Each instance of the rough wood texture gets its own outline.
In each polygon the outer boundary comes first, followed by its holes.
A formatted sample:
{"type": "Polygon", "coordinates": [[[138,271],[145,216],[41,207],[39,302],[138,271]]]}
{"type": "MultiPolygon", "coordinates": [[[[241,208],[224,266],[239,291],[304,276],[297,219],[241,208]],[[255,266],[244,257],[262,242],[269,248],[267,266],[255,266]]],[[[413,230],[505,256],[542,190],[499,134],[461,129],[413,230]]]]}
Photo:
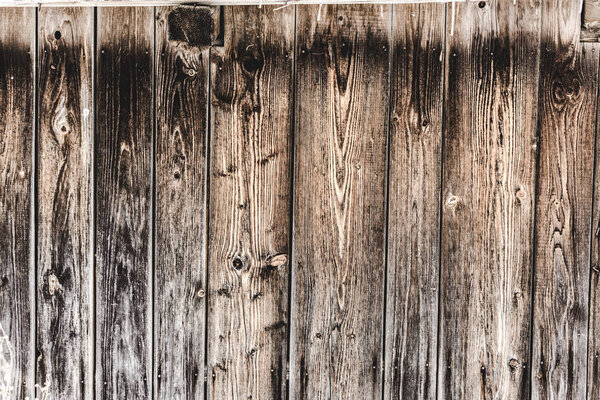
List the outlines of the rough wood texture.
{"type": "Polygon", "coordinates": [[[457,399],[494,398],[527,398],[530,325],[535,178],[537,143],[536,135],[539,49],[540,5],[535,1],[520,1],[515,4],[499,0],[486,3],[471,3],[457,7],[454,35],[447,34],[446,70],[447,75],[443,167],[443,191],[440,342],[439,361],[439,398],[457,399]]]}
{"type": "Polygon", "coordinates": [[[210,174],[209,259],[208,374],[208,396],[212,399],[280,399],[285,397],[284,389],[286,365],[290,211],[290,187],[292,63],[294,32],[294,6],[274,12],[272,7],[230,7],[225,9],[225,26],[234,27],[227,31],[224,48],[214,48],[211,56],[212,80],[212,111],[210,174]]]}
{"type": "Polygon", "coordinates": [[[586,397],[586,375],[588,336],[588,304],[592,191],[599,45],[578,43],[579,7],[578,3],[558,0],[548,0],[543,3],[543,19],[541,38],[542,54],[540,70],[540,148],[537,197],[536,202],[536,240],[533,324],[532,399],[582,399],[586,397]]]}
{"type": "Polygon", "coordinates": [[[92,322],[93,270],[91,224],[93,133],[92,126],[93,94],[92,70],[94,25],[92,8],[42,8],[39,12],[39,75],[38,185],[38,279],[37,368],[38,397],[45,396],[58,399],[91,398],[93,389],[92,374],[92,322]]]}
{"type": "Polygon", "coordinates": [[[97,150],[96,169],[97,283],[96,390],[98,399],[146,399],[151,397],[152,328],[151,241],[152,128],[153,124],[153,57],[154,13],[152,8],[125,8],[103,8],[97,10],[98,41],[97,54],[98,59],[96,104],[97,108],[97,150]]]}
{"type": "Polygon", "coordinates": [[[182,42],[168,40],[168,17],[173,7],[157,8],[156,29],[156,55],[157,65],[156,88],[156,203],[155,318],[155,338],[154,373],[156,399],[202,399],[204,392],[206,270],[205,264],[206,139],[207,131],[208,53],[182,42]]]}
{"type": "Polygon", "coordinates": [[[438,304],[441,164],[443,87],[443,60],[445,21],[445,7],[441,5],[394,5],[391,118],[389,174],[388,245],[388,262],[385,358],[385,399],[433,399],[436,395],[438,304]]]}
{"type": "Polygon", "coordinates": [[[292,287],[290,396],[294,399],[318,398],[339,399],[376,399],[382,396],[383,307],[385,264],[385,194],[391,28],[391,6],[322,6],[305,6],[297,8],[296,96],[293,273],[292,287]]]}
{"type": "Polygon", "coordinates": [[[34,397],[34,345],[32,311],[35,306],[34,293],[35,271],[32,257],[33,253],[31,237],[31,214],[32,152],[34,117],[35,9],[0,9],[0,22],[5,26],[13,26],[19,29],[4,29],[0,31],[0,311],[0,379],[0,397],[21,400],[34,397]]]}

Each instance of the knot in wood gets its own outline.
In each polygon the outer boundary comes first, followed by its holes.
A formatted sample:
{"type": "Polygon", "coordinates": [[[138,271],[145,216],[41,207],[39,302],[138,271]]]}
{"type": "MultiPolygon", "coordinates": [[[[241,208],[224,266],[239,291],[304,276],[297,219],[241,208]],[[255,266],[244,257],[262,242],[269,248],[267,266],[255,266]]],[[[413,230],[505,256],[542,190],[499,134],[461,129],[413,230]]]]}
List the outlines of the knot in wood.
{"type": "Polygon", "coordinates": [[[287,262],[287,255],[285,254],[276,254],[276,255],[269,257],[266,261],[266,265],[273,268],[278,268],[286,264],[287,262]]]}
{"type": "Polygon", "coordinates": [[[242,261],[239,257],[235,257],[232,263],[234,269],[239,271],[243,269],[244,267],[244,265],[242,261]]]}
{"type": "Polygon", "coordinates": [[[450,196],[449,196],[446,203],[449,208],[453,208],[456,207],[459,201],[460,200],[458,196],[452,195],[450,196]]]}

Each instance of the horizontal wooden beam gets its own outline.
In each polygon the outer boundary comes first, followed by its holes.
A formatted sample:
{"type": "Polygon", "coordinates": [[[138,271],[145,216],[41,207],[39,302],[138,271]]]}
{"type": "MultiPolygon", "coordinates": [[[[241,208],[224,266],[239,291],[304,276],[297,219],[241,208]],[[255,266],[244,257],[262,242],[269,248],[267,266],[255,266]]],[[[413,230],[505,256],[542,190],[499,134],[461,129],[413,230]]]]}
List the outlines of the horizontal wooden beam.
{"type": "MultiPolygon", "coordinates": [[[[48,6],[62,7],[71,6],[87,6],[104,7],[127,6],[170,6],[174,5],[195,3],[194,2],[175,0],[68,0],[0,0],[0,7],[25,7],[48,6]]],[[[454,0],[291,0],[287,1],[283,0],[202,0],[196,3],[200,5],[216,6],[227,5],[278,5],[282,6],[298,4],[378,4],[431,3],[450,3],[454,0]]],[[[472,0],[456,0],[456,2],[474,1],[472,0]]]]}

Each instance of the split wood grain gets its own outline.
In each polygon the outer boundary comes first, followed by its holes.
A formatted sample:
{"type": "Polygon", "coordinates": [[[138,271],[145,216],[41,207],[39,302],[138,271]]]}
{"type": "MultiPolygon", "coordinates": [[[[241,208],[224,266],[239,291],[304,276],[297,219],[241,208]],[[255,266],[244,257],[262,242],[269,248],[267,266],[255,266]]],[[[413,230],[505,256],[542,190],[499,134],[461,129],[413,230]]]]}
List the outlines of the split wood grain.
{"type": "Polygon", "coordinates": [[[451,399],[494,398],[527,398],[529,392],[528,375],[533,247],[535,179],[537,146],[537,102],[538,94],[541,9],[537,1],[523,1],[516,4],[497,0],[485,3],[475,2],[458,6],[453,37],[447,30],[445,123],[444,127],[442,246],[439,372],[439,397],[451,399]]]}
{"type": "Polygon", "coordinates": [[[390,84],[391,6],[326,6],[297,6],[297,18],[295,131],[293,276],[292,285],[290,395],[291,399],[379,399],[382,395],[384,283],[385,269],[386,164],[390,84]]]}
{"type": "Polygon", "coordinates": [[[290,238],[292,73],[294,34],[294,6],[273,12],[273,7],[226,7],[223,21],[227,30],[224,47],[213,47],[211,58],[211,72],[212,76],[209,226],[208,253],[209,296],[208,301],[208,398],[213,399],[285,399],[288,319],[288,278],[290,238]]]}
{"type": "Polygon", "coordinates": [[[97,79],[96,103],[97,107],[95,181],[96,196],[97,316],[96,351],[96,398],[101,399],[151,399],[152,327],[152,292],[151,248],[153,104],[153,62],[154,8],[123,8],[101,8],[97,10],[97,79]]]}
{"type": "Polygon", "coordinates": [[[588,344],[588,306],[592,190],[598,74],[598,44],[579,44],[578,28],[580,24],[579,5],[571,2],[546,0],[543,4],[543,20],[541,32],[542,55],[540,69],[540,145],[538,191],[536,202],[536,238],[533,324],[532,399],[563,398],[585,398],[588,344]]]}
{"type": "Polygon", "coordinates": [[[161,7],[156,9],[156,224],[155,295],[155,343],[154,360],[155,398],[168,400],[175,399],[202,399],[204,395],[206,270],[205,264],[207,115],[208,77],[208,52],[169,40],[169,14],[175,7],[161,7]]]}
{"type": "Polygon", "coordinates": [[[35,308],[35,269],[33,257],[34,252],[32,238],[32,171],[34,124],[34,78],[36,9],[2,8],[0,12],[0,22],[7,27],[18,27],[18,29],[4,29],[0,31],[0,311],[0,392],[7,398],[21,400],[34,397],[34,342],[32,312],[35,308]]]}
{"type": "Polygon", "coordinates": [[[93,77],[92,72],[94,25],[93,8],[40,8],[38,17],[39,73],[37,183],[38,212],[37,219],[38,251],[37,284],[37,382],[39,386],[37,396],[61,399],[92,398],[93,389],[92,372],[93,288],[92,217],[93,103],[93,77]]]}
{"type": "Polygon", "coordinates": [[[394,5],[391,117],[390,128],[387,283],[384,399],[434,399],[436,394],[439,265],[440,261],[440,208],[442,125],[444,61],[445,6],[438,4],[422,5],[394,5]]]}

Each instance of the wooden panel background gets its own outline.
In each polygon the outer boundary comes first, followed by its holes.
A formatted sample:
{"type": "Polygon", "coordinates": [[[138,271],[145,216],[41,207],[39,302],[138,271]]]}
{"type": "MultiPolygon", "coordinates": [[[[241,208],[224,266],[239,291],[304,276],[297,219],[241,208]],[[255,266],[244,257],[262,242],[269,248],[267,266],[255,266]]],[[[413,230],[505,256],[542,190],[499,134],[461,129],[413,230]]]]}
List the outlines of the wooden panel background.
{"type": "Polygon", "coordinates": [[[0,9],[0,20],[9,28],[0,32],[0,399],[600,399],[600,178],[597,111],[599,44],[579,42],[579,3],[560,0],[489,1],[460,4],[405,4],[252,6],[223,8],[223,42],[195,43],[216,9],[163,7],[39,8],[0,9]]]}

